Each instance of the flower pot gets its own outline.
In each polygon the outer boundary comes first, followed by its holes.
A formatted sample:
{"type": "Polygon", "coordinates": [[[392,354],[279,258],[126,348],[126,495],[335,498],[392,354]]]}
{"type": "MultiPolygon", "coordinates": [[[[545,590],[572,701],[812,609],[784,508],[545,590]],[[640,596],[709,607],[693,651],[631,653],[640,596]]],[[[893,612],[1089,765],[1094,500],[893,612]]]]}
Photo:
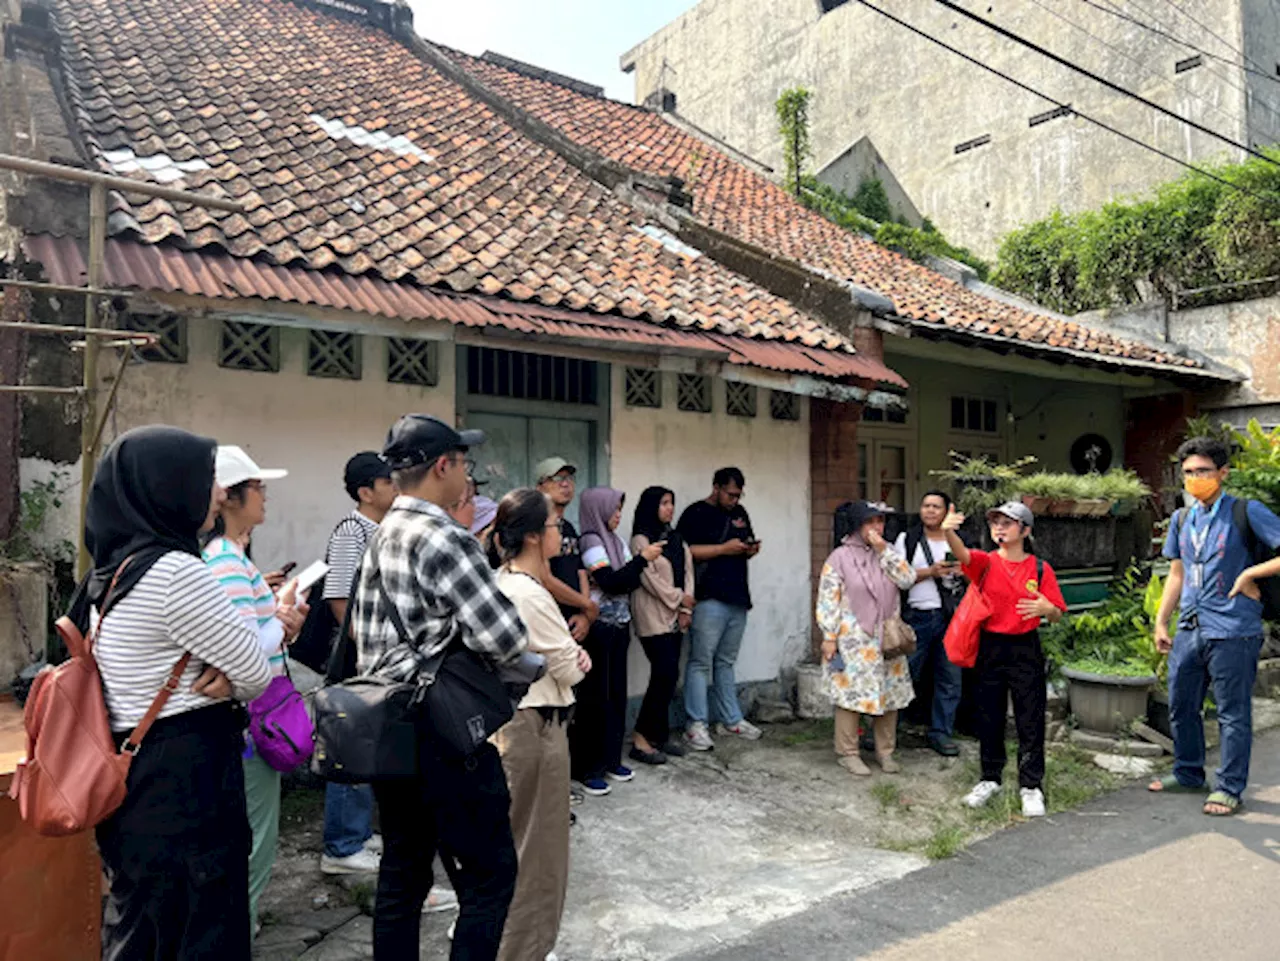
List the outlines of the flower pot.
{"type": "Polygon", "coordinates": [[[1073,514],[1076,508],[1076,501],[1073,499],[1067,499],[1053,498],[1050,502],[1047,509],[1047,513],[1052,516],[1067,516],[1073,514]]]}
{"type": "Polygon", "coordinates": [[[1082,498],[1075,501],[1074,515],[1080,517],[1090,517],[1101,516],[1110,510],[1110,502],[1102,499],[1092,498],[1082,498]]]}
{"type": "Polygon", "coordinates": [[[1146,717],[1148,708],[1148,694],[1158,681],[1155,675],[1136,677],[1100,675],[1063,666],[1062,675],[1069,680],[1068,695],[1072,713],[1082,728],[1108,734],[1122,732],[1134,719],[1146,717]]]}
{"type": "Polygon", "coordinates": [[[1023,494],[1021,498],[1022,503],[1030,509],[1034,515],[1039,515],[1046,513],[1052,500],[1047,496],[1023,494]]]}
{"type": "Polygon", "coordinates": [[[1126,517],[1132,515],[1137,507],[1137,502],[1121,500],[1114,503],[1111,508],[1111,515],[1118,517],[1126,517]]]}

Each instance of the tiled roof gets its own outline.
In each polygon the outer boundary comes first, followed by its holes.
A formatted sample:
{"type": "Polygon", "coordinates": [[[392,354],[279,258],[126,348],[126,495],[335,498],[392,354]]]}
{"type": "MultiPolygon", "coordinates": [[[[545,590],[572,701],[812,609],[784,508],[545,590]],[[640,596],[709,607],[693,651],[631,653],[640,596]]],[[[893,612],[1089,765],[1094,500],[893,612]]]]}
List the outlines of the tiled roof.
{"type": "Polygon", "coordinates": [[[247,214],[227,214],[136,197],[110,219],[116,237],[214,250],[276,264],[512,298],[723,333],[797,342],[812,347],[851,351],[846,338],[716,261],[667,241],[662,228],[553,152],[525,136],[386,32],[283,0],[54,0],[68,92],[79,136],[102,169],[193,189],[223,192],[246,202],[247,214]]]}
{"type": "Polygon", "coordinates": [[[833,223],[804,207],[768,178],[733,159],[709,141],[699,138],[649,110],[577,92],[564,86],[516,73],[492,62],[440,47],[439,49],[509,103],[533,115],[577,143],[623,165],[657,177],[680,176],[693,199],[693,215],[708,226],[796,262],[871,289],[892,299],[900,316],[925,327],[1035,346],[1084,352],[1121,363],[1133,361],[1194,369],[1204,366],[1198,362],[1060,318],[1034,312],[984,296],[932,270],[833,223]]]}

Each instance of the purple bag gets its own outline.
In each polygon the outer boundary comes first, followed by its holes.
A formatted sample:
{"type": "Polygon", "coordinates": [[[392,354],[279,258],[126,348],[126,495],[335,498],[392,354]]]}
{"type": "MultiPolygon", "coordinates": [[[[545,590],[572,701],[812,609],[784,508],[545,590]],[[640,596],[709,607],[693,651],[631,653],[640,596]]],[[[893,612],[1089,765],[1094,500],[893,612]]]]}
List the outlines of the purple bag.
{"type": "Polygon", "coordinates": [[[296,689],[287,674],[273,677],[263,694],[248,705],[250,735],[259,754],[270,767],[287,774],[309,760],[314,750],[314,727],[301,694],[296,689]]]}

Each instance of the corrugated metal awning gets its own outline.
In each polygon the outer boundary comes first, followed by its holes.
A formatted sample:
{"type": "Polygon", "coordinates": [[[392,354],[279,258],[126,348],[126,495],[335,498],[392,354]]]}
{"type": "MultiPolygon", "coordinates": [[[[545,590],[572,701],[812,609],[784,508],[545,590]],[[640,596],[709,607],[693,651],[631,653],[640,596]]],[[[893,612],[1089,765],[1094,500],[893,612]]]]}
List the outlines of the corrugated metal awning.
{"type": "MultiPolygon", "coordinates": [[[[445,292],[373,278],[271,265],[215,252],[193,252],[170,247],[110,239],[106,243],[104,282],[110,287],[186,294],[216,299],[258,299],[335,308],[400,319],[438,319],[469,328],[498,327],[518,334],[627,344],[660,352],[685,350],[722,356],[728,363],[839,380],[851,378],[905,389],[907,381],[880,361],[855,353],[829,350],[776,340],[764,340],[663,326],[640,320],[483,296],[445,292]]],[[[28,259],[42,263],[51,282],[78,286],[86,283],[87,273],[83,254],[76,239],[41,234],[25,236],[23,246],[28,259]]]]}

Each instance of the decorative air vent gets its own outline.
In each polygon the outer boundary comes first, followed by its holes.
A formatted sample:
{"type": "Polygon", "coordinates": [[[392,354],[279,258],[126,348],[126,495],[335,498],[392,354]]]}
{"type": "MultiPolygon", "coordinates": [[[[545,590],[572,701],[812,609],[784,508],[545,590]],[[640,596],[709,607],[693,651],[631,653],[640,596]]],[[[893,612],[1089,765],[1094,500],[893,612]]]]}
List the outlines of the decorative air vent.
{"type": "Polygon", "coordinates": [[[398,338],[388,338],[387,342],[387,382],[420,386],[435,386],[438,382],[438,345],[432,341],[398,338]]]}
{"type": "Polygon", "coordinates": [[[222,323],[219,352],[219,366],[232,369],[259,372],[278,372],[280,367],[279,340],[279,328],[275,326],[227,320],[222,323]]]}
{"type": "Polygon", "coordinates": [[[141,314],[125,313],[121,319],[123,329],[156,335],[158,339],[153,346],[135,348],[135,355],[146,362],[183,364],[188,361],[187,322],[185,317],[174,314],[141,314]]]}
{"type": "Polygon", "coordinates": [[[712,413],[712,401],[711,382],[709,376],[683,373],[678,375],[677,384],[677,401],[679,410],[703,413],[712,413]]]}
{"type": "Polygon", "coordinates": [[[357,380],[361,379],[361,339],[357,333],[342,331],[311,330],[308,339],[307,372],[309,376],[338,379],[357,380]]]}
{"type": "Polygon", "coordinates": [[[798,421],[800,417],[800,400],[799,395],[777,391],[772,391],[770,395],[770,411],[772,419],[786,421],[798,421]]]}
{"type": "Polygon", "coordinates": [[[985,134],[980,136],[956,145],[954,149],[954,154],[960,154],[990,143],[992,138],[990,134],[985,134]]]}
{"type": "Polygon", "coordinates": [[[1175,62],[1175,74],[1180,74],[1199,67],[1203,65],[1204,59],[1202,55],[1198,54],[1197,55],[1175,62]]]}
{"type": "Polygon", "coordinates": [[[628,406],[634,407],[657,408],[662,407],[661,392],[662,380],[660,370],[647,368],[626,367],[625,372],[625,401],[628,406]]]}
{"type": "Polygon", "coordinates": [[[1035,115],[1029,118],[1029,126],[1034,127],[1053,120],[1072,115],[1073,111],[1070,105],[1064,105],[1051,110],[1035,115]]]}
{"type": "Polygon", "coordinates": [[[757,388],[752,385],[730,381],[726,381],[726,411],[729,415],[738,417],[753,418],[757,415],[757,388]]]}

